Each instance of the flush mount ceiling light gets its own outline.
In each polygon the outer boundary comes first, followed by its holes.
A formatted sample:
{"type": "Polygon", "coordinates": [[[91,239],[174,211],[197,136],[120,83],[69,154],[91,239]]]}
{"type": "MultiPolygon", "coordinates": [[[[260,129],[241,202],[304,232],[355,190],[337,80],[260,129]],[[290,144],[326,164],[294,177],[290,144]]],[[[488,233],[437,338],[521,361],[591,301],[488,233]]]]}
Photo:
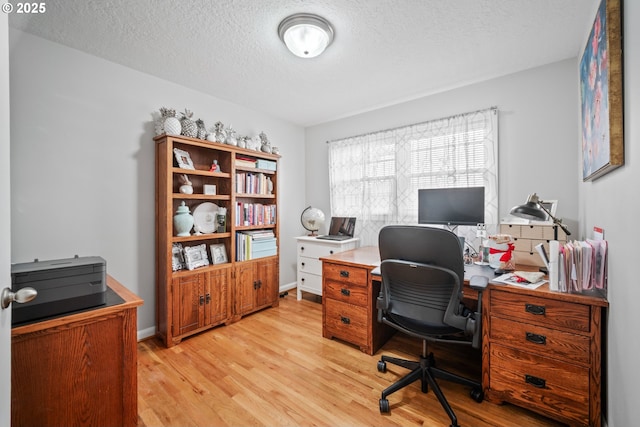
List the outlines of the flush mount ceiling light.
{"type": "Polygon", "coordinates": [[[299,57],[306,58],[312,58],[319,55],[332,43],[334,36],[334,30],[330,23],[325,19],[317,15],[304,13],[298,13],[285,18],[280,24],[278,28],[278,33],[280,38],[291,52],[299,57]]]}

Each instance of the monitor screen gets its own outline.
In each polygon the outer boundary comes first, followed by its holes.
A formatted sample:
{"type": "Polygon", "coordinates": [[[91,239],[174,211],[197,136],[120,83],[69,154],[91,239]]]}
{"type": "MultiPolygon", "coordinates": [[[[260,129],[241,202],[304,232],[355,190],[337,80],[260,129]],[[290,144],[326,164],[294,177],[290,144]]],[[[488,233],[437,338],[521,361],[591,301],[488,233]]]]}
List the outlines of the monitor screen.
{"type": "Polygon", "coordinates": [[[464,225],[476,225],[479,223],[484,223],[485,202],[484,197],[484,187],[469,187],[463,188],[420,189],[418,189],[418,223],[425,224],[464,225]]]}

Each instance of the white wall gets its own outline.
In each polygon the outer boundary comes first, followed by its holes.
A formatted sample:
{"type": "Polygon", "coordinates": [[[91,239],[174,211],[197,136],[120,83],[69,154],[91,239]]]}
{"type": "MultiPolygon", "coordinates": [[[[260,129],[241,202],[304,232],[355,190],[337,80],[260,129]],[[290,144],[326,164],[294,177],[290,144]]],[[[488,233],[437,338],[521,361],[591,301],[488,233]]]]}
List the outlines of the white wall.
{"type": "MultiPolygon", "coordinates": [[[[640,289],[637,269],[639,234],[636,227],[640,205],[638,186],[640,182],[640,152],[638,144],[640,137],[640,80],[640,26],[640,1],[624,1],[624,67],[623,71],[624,101],[624,115],[625,165],[595,181],[579,184],[581,235],[588,235],[595,225],[605,229],[605,237],[610,246],[609,259],[609,285],[608,298],[610,306],[607,328],[608,333],[606,361],[607,371],[607,415],[609,427],[619,427],[637,425],[640,417],[640,370],[638,364],[640,349],[638,306],[640,299],[640,289]]],[[[577,179],[581,180],[581,169],[577,179]]]]}
{"type": "Polygon", "coordinates": [[[10,35],[12,242],[12,262],[18,262],[98,254],[107,260],[107,272],[145,300],[138,313],[138,331],[145,335],[153,333],[155,322],[155,303],[154,150],[152,113],[165,106],[183,110],[187,107],[209,127],[219,120],[234,127],[242,135],[256,135],[263,130],[282,155],[279,178],[281,206],[279,212],[281,239],[280,284],[295,282],[295,250],[294,237],[300,234],[299,217],[304,201],[303,129],[263,113],[239,106],[37,37],[12,29],[10,35]]]}
{"type": "Polygon", "coordinates": [[[559,199],[557,214],[562,217],[572,230],[577,230],[578,212],[577,175],[578,136],[576,108],[578,104],[577,83],[577,59],[571,59],[442,93],[306,129],[306,156],[307,174],[306,193],[308,203],[321,209],[328,214],[330,210],[328,186],[327,147],[326,141],[444,117],[464,112],[497,106],[499,110],[499,179],[500,217],[506,215],[512,206],[524,203],[528,194],[535,192],[544,199],[559,199]]]}

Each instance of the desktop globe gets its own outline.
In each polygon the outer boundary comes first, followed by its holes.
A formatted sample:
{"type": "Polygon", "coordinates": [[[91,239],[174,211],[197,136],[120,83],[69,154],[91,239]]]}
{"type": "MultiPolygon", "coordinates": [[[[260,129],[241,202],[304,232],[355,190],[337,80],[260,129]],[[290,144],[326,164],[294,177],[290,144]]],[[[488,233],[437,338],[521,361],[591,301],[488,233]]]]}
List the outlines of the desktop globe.
{"type": "Polygon", "coordinates": [[[318,231],[324,224],[325,220],[325,216],[323,212],[319,209],[309,206],[302,212],[301,217],[301,222],[304,228],[310,232],[309,236],[316,236],[318,231]]]}

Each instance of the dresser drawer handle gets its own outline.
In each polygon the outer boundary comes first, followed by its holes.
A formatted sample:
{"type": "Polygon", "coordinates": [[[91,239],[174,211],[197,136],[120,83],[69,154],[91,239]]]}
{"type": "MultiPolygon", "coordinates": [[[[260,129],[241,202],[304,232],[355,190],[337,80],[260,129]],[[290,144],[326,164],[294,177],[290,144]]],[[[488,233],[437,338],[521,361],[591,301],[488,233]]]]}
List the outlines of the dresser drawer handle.
{"type": "Polygon", "coordinates": [[[532,385],[537,388],[545,388],[546,386],[546,382],[544,379],[529,375],[525,375],[525,382],[532,385]]]}
{"type": "Polygon", "coordinates": [[[546,345],[546,336],[532,333],[530,332],[526,332],[526,340],[536,344],[546,345]]]}
{"type": "Polygon", "coordinates": [[[350,290],[348,289],[342,288],[341,290],[341,294],[345,296],[350,296],[350,290]]]}
{"type": "Polygon", "coordinates": [[[349,276],[349,271],[343,270],[340,271],[340,276],[343,277],[348,278],[349,276]]]}
{"type": "Polygon", "coordinates": [[[342,316],[341,315],[341,319],[342,323],[347,324],[347,325],[350,324],[350,318],[342,316]]]}
{"type": "Polygon", "coordinates": [[[545,315],[545,310],[546,312],[545,306],[541,306],[532,304],[525,304],[525,311],[532,314],[537,315],[545,315]]]}

